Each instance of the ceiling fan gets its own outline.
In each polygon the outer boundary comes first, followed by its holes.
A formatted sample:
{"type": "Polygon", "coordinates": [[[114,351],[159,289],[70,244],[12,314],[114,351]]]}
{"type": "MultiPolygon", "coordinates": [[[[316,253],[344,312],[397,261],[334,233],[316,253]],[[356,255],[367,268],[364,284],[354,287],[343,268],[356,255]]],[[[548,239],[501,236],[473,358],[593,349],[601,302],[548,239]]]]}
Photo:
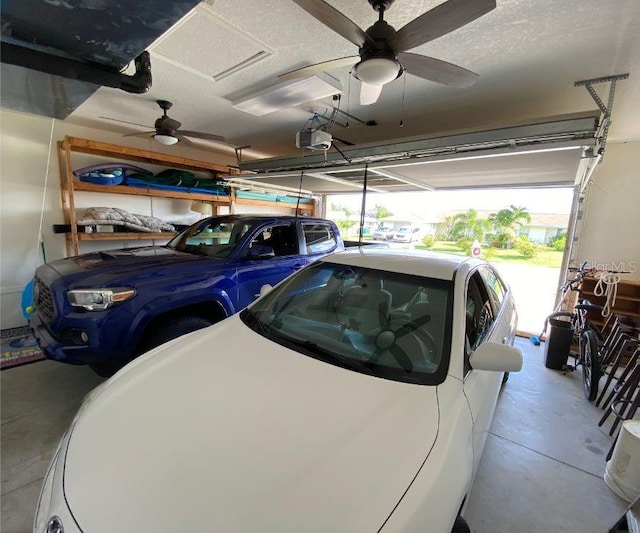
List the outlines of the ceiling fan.
{"type": "Polygon", "coordinates": [[[351,73],[362,82],[360,98],[361,105],[368,105],[376,102],[384,85],[396,79],[406,71],[416,76],[445,85],[462,88],[472,85],[478,78],[477,74],[456,65],[430,57],[406,51],[431,41],[463,26],[484,15],[496,7],[496,0],[448,0],[416,18],[397,31],[384,20],[384,13],[395,0],[367,0],[379,14],[378,21],[365,31],[324,0],[292,0],[299,6],[331,29],[359,47],[359,55],[344,57],[308,66],[280,75],[284,79],[307,76],[311,74],[357,63],[351,73]]]}
{"type": "MultiPolygon", "coordinates": [[[[139,132],[123,135],[126,137],[130,136],[139,137],[152,137],[158,142],[165,145],[172,145],[180,142],[191,143],[187,137],[199,139],[224,142],[225,138],[219,135],[180,129],[182,124],[178,121],[168,116],[167,112],[172,106],[171,102],[164,100],[156,100],[157,103],[163,111],[163,115],[156,120],[154,126],[154,130],[143,132],[139,132]]],[[[115,119],[108,119],[130,124],[136,124],[115,119]]]]}

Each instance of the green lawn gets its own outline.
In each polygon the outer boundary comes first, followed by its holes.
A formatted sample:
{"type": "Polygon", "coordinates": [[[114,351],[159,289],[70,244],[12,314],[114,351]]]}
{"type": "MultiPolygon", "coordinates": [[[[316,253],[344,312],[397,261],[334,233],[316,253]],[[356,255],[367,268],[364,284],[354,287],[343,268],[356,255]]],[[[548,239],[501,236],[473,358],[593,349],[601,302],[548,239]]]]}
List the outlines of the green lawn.
{"type": "MultiPolygon", "coordinates": [[[[557,268],[561,268],[563,253],[550,249],[542,251],[535,258],[527,258],[522,255],[515,249],[498,249],[493,257],[487,259],[481,255],[481,257],[491,262],[500,263],[500,262],[557,268]]],[[[449,253],[459,255],[469,255],[459,249],[454,242],[442,241],[437,241],[435,245],[430,249],[433,251],[449,253]]],[[[420,244],[416,244],[414,248],[426,250],[427,248],[420,244]]]]}

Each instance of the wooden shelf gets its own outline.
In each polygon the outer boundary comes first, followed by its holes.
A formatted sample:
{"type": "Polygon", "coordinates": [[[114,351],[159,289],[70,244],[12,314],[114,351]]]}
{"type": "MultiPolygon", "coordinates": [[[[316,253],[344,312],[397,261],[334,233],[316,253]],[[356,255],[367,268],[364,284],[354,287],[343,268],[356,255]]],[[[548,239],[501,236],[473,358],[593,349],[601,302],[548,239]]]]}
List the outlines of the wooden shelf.
{"type": "Polygon", "coordinates": [[[234,169],[215,163],[195,160],[168,154],[154,152],[96,141],[67,136],[63,141],[58,142],[58,149],[62,204],[65,224],[71,226],[71,231],[65,234],[67,255],[77,255],[79,251],[79,242],[92,241],[169,240],[177,234],[173,232],[152,233],[139,232],[78,233],[77,228],[77,220],[75,204],[75,193],[80,192],[191,200],[198,200],[212,205],[214,214],[219,214],[218,208],[232,204],[231,196],[219,196],[215,194],[197,193],[125,186],[127,185],[106,186],[80,181],[75,178],[71,159],[71,153],[82,153],[101,156],[112,159],[139,162],[198,172],[206,172],[214,178],[221,174],[235,173],[234,169]]]}
{"type": "MultiPolygon", "coordinates": [[[[70,227],[71,231],[65,234],[66,240],[67,256],[79,254],[79,241],[109,241],[170,239],[177,234],[171,232],[153,233],[140,232],[82,233],[77,232],[77,220],[75,204],[75,192],[81,192],[189,200],[201,201],[212,205],[214,215],[220,214],[219,208],[239,204],[283,208],[288,208],[296,212],[296,204],[266,200],[236,198],[235,191],[227,196],[195,192],[164,190],[123,185],[107,186],[80,181],[75,178],[71,159],[71,153],[82,153],[101,156],[112,159],[138,162],[197,172],[206,172],[214,178],[221,174],[238,174],[237,169],[215,163],[190,159],[169,154],[155,152],[74,137],[66,136],[63,141],[58,142],[58,153],[64,223],[70,227]]],[[[297,208],[299,214],[315,215],[315,204],[300,204],[297,208]]]]}
{"type": "Polygon", "coordinates": [[[185,170],[202,171],[209,171],[216,175],[219,174],[232,174],[237,173],[237,170],[224,165],[209,162],[194,160],[169,154],[160,153],[102,142],[68,136],[63,141],[64,149],[74,152],[85,153],[95,155],[99,155],[111,158],[118,158],[157,165],[164,165],[185,170]]]}
{"type": "MultiPolygon", "coordinates": [[[[612,313],[618,314],[630,317],[640,318],[640,282],[635,281],[621,280],[617,286],[617,292],[615,300],[611,309],[612,313]]],[[[605,296],[595,296],[594,291],[598,280],[593,277],[585,277],[582,282],[581,295],[595,305],[605,306],[606,300],[605,296]]],[[[604,325],[605,319],[597,312],[590,312],[588,315],[590,321],[597,325],[604,325]]]]}
{"type": "Polygon", "coordinates": [[[97,241],[108,240],[112,241],[125,240],[169,240],[178,234],[174,232],[163,232],[159,233],[143,232],[105,232],[101,233],[78,233],[78,241],[97,241]]]}
{"type": "Polygon", "coordinates": [[[84,191],[102,193],[132,195],[151,197],[157,197],[179,199],[198,200],[223,205],[231,204],[231,200],[229,196],[221,196],[213,194],[184,192],[185,191],[170,191],[142,188],[144,187],[132,187],[124,185],[110,186],[103,186],[85,182],[75,181],[72,188],[76,191],[84,191]]]}

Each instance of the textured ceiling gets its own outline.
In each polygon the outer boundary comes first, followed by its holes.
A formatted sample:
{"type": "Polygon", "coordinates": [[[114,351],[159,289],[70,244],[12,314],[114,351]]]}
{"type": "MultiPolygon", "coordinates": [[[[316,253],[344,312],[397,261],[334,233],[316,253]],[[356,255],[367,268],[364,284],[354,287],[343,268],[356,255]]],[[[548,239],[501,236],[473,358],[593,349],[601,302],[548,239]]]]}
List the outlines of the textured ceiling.
{"type": "MultiPolygon", "coordinates": [[[[378,102],[370,106],[358,105],[359,82],[349,76],[349,66],[329,72],[343,87],[341,108],[362,121],[376,120],[378,126],[366,126],[356,120],[340,120],[349,127],[333,126],[333,135],[357,144],[463,129],[508,124],[530,118],[591,110],[596,106],[584,87],[574,87],[574,81],[630,72],[630,79],[618,82],[609,141],[640,140],[639,104],[640,100],[640,3],[636,0],[497,0],[497,8],[478,20],[412,51],[457,64],[481,75],[478,83],[467,89],[452,89],[408,75],[386,85],[378,102]]],[[[224,135],[232,146],[252,145],[242,153],[248,158],[296,154],[295,134],[310,117],[309,109],[319,112],[330,109],[330,98],[259,117],[248,115],[230,104],[238,95],[276,83],[278,74],[316,62],[356,54],[356,47],[318,22],[290,0],[209,0],[148,48],[152,58],[153,86],[148,94],[136,95],[101,87],[65,120],[69,122],[124,133],[143,131],[145,127],[115,122],[119,120],[150,126],[161,113],[154,100],[165,99],[174,102],[170,115],[183,123],[185,129],[224,135]]],[[[396,0],[384,17],[396,29],[442,2],[438,0],[396,0]]],[[[335,7],[365,29],[375,21],[376,15],[366,0],[328,0],[335,7]]],[[[205,149],[229,153],[230,148],[221,144],[198,142],[205,149]]],[[[608,84],[596,86],[606,103],[608,84]]]]}

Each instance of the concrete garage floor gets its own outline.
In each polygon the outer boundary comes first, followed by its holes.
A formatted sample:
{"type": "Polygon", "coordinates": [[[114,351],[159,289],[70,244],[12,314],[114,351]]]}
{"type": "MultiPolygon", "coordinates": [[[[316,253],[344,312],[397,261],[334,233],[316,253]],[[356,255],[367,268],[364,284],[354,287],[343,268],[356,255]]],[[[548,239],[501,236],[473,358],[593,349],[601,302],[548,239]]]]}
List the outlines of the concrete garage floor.
{"type": "MultiPolygon", "coordinates": [[[[596,426],[602,412],[587,402],[582,393],[580,373],[562,375],[543,366],[543,346],[535,347],[527,340],[518,338],[518,344],[525,354],[525,366],[521,373],[513,374],[502,391],[493,425],[468,503],[465,515],[473,531],[479,533],[606,532],[622,515],[628,504],[612,493],[604,483],[605,456],[613,440],[607,435],[608,425],[601,429],[596,426]]],[[[2,418],[1,451],[2,494],[0,531],[7,533],[30,532],[41,482],[57,442],[70,422],[84,395],[102,381],[88,369],[45,361],[3,371],[0,375],[2,418]]]]}

